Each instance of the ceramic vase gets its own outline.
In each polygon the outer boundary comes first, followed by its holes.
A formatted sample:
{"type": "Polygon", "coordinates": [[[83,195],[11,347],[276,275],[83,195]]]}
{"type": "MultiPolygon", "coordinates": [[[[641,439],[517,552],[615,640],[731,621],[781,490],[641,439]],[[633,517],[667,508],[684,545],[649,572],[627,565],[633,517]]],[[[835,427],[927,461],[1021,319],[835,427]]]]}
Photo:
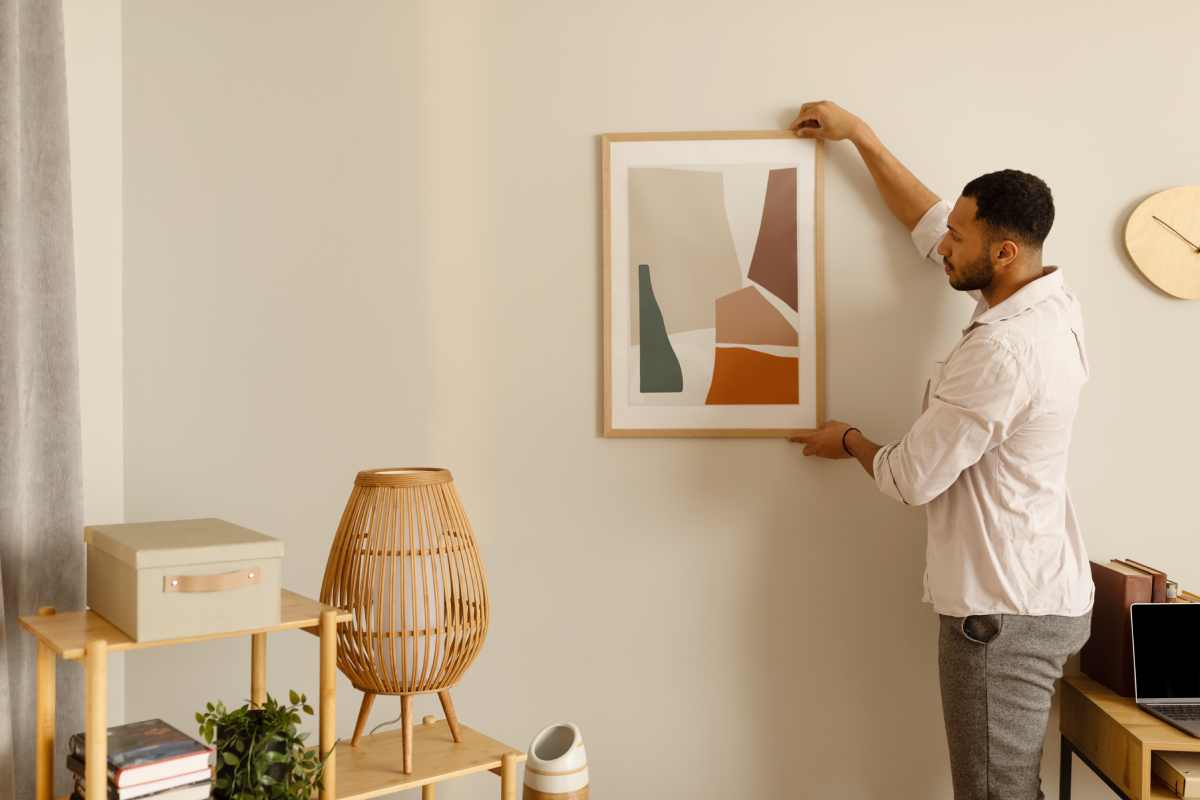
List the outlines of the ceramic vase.
{"type": "Polygon", "coordinates": [[[535,736],[530,745],[525,766],[524,800],[586,800],[589,796],[589,782],[587,758],[582,735],[578,727],[571,723],[559,723],[547,727],[535,736]]]}

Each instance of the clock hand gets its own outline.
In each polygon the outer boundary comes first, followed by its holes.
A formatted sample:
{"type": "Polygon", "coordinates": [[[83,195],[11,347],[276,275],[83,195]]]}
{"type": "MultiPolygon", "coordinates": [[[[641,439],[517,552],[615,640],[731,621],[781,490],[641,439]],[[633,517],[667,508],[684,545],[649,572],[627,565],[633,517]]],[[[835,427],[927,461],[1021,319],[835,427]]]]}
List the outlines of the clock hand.
{"type": "Polygon", "coordinates": [[[1198,246],[1189,240],[1173,227],[1161,219],[1152,214],[1152,218],[1173,232],[1189,245],[1195,249],[1197,253],[1200,253],[1200,246],[1198,246]]]}

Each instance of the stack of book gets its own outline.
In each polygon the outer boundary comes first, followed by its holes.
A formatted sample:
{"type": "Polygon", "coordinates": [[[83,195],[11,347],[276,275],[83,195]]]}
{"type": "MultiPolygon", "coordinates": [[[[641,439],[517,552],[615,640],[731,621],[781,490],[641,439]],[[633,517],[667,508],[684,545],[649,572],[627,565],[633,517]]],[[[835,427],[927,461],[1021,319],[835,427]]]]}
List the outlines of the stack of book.
{"type": "Polygon", "coordinates": [[[107,798],[90,798],[85,793],[85,736],[81,733],[70,737],[67,767],[75,776],[75,790],[69,800],[131,800],[135,798],[152,798],[156,800],[202,800],[209,797],[211,786],[210,748],[159,719],[151,719],[110,728],[107,733],[107,798]]]}
{"type": "Polygon", "coordinates": [[[1090,638],[1081,653],[1081,671],[1123,696],[1133,697],[1134,690],[1130,606],[1135,603],[1187,603],[1200,602],[1200,596],[1183,590],[1163,571],[1128,558],[1113,559],[1106,563],[1091,562],[1091,568],[1095,589],[1090,638]]]}

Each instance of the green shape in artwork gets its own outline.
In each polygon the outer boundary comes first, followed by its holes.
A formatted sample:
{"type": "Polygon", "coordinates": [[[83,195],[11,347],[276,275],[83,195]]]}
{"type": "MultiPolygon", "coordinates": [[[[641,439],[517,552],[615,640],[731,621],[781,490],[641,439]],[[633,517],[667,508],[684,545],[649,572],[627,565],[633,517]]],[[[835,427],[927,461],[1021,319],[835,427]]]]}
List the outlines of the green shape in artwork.
{"type": "Polygon", "coordinates": [[[683,392],[683,383],[681,367],[668,336],[663,316],[655,297],[650,281],[649,264],[640,264],[639,269],[640,386],[641,393],[658,393],[683,392]]]}

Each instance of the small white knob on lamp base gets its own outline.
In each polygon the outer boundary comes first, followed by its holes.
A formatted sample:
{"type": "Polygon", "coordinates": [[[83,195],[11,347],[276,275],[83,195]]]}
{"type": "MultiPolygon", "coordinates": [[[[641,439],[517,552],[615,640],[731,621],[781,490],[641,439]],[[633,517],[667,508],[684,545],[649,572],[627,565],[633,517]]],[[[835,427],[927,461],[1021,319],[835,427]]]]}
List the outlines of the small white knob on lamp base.
{"type": "Polygon", "coordinates": [[[547,727],[535,736],[530,745],[525,766],[524,800],[587,800],[589,793],[589,781],[586,752],[581,732],[573,723],[560,723],[547,727]]]}

